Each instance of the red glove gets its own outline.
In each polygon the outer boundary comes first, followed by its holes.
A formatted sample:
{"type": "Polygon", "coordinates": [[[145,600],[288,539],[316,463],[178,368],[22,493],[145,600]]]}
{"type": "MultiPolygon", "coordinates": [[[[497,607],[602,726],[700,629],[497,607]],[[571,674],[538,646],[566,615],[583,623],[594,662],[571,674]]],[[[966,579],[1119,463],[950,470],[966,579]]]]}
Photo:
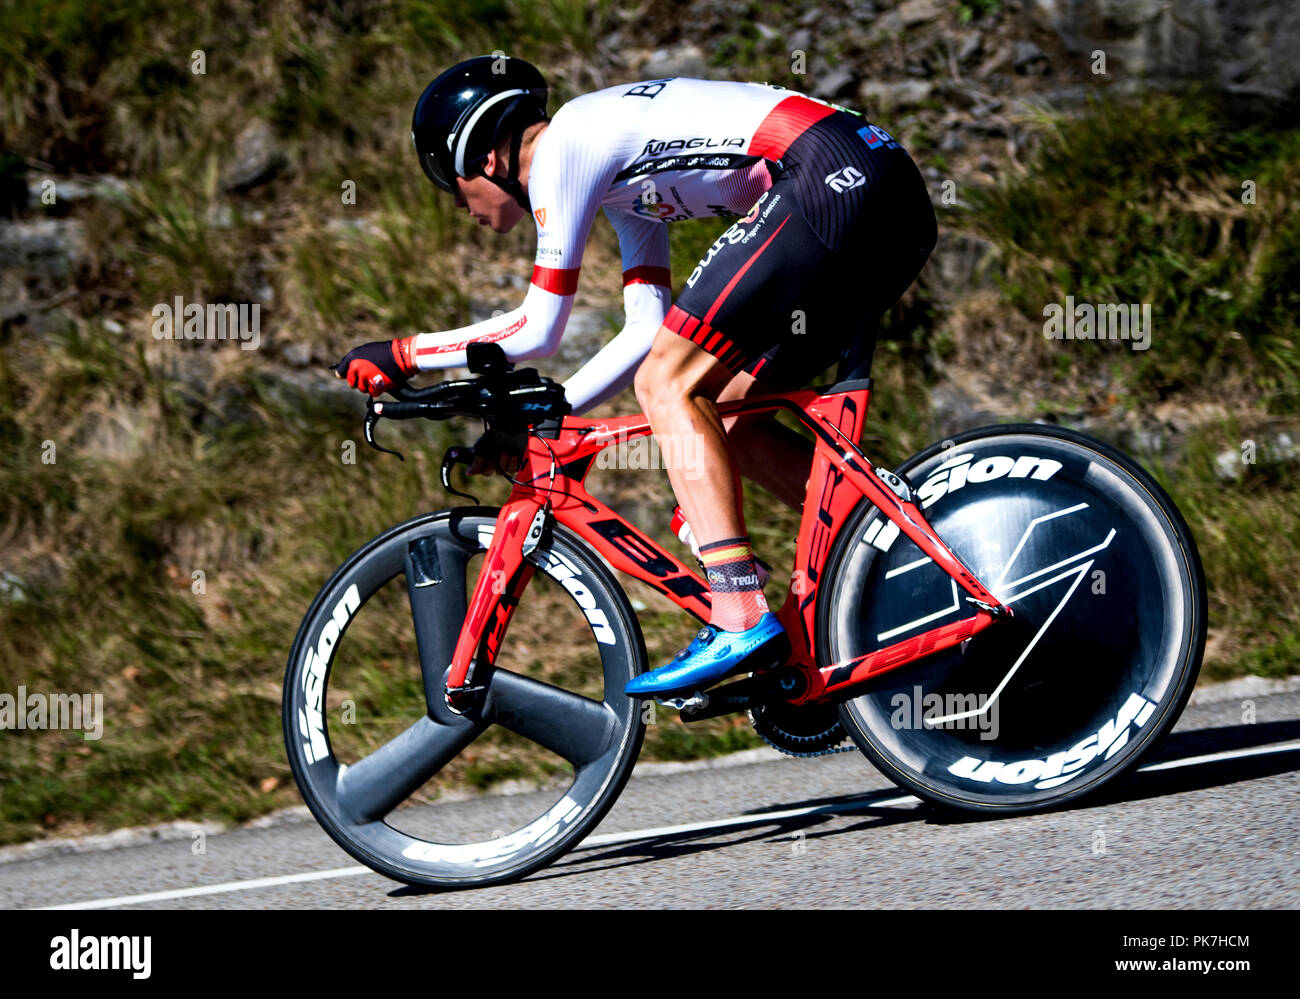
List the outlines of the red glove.
{"type": "Polygon", "coordinates": [[[417,372],[411,358],[411,338],[401,338],[388,341],[373,341],[350,350],[334,367],[337,377],[346,378],[349,385],[358,390],[376,396],[397,385],[403,384],[417,372]]]}

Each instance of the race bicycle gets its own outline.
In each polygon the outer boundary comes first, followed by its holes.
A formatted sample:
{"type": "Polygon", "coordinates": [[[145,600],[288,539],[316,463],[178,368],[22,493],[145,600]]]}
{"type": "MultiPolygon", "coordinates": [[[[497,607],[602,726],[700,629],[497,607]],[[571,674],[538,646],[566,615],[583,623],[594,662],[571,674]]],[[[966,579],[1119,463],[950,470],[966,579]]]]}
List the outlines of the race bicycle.
{"type": "MultiPolygon", "coordinates": [[[[1196,682],[1206,634],[1206,586],[1194,540],[1170,498],[1136,463],[1100,442],[1055,425],[1013,424],[975,429],[928,448],[891,471],[873,464],[858,446],[873,385],[868,377],[719,405],[721,415],[788,412],[816,443],[786,600],[778,612],[793,647],[787,664],[668,701],[686,723],[743,711],[765,741],[796,757],[857,749],[896,784],[935,805],[1003,816],[1044,810],[1086,795],[1133,767],[1175,723],[1196,682]]],[[[466,888],[516,880],[554,861],[588,836],[617,799],[638,757],[645,729],[643,703],[622,693],[626,683],[649,666],[638,618],[611,568],[641,581],[702,622],[708,619],[711,593],[702,577],[587,490],[584,481],[601,451],[651,433],[643,415],[590,420],[569,416],[562,387],[531,369],[514,369],[498,346],[473,344],[469,377],[368,402],[365,439],[373,446],[379,420],[483,418],[491,440],[514,441],[523,454],[505,505],[462,507],[414,517],[364,544],[328,579],[302,622],[289,656],[282,702],[288,760],[309,810],[343,850],[382,875],[411,885],[466,888]],[[531,793],[475,797],[454,811],[401,806],[430,800],[427,785],[482,785],[485,773],[525,758],[546,761],[518,772],[542,786],[531,793]],[[356,721],[358,698],[367,706],[368,733],[356,721]]],[[[452,491],[450,472],[474,453],[457,446],[442,460],[442,484],[452,491]]]]}

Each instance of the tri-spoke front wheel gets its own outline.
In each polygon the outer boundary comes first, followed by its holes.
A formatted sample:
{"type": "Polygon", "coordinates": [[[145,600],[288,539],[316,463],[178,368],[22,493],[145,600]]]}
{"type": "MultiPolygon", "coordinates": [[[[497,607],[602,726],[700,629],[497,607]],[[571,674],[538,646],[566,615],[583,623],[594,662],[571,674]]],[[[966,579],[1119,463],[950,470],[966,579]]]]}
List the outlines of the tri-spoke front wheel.
{"type": "MultiPolygon", "coordinates": [[[[330,578],[305,617],[291,651],[285,682],[283,718],[288,756],[299,787],[313,815],[342,848],[375,871],[408,884],[442,887],[483,886],[517,879],[553,861],[584,838],[615,801],[635,763],[644,733],[639,704],[622,689],[645,665],[644,645],[636,618],[613,577],[576,537],[557,525],[528,558],[529,581],[494,657],[481,648],[472,682],[484,689],[461,715],[444,702],[444,683],[482,554],[492,539],[496,510],[476,508],[428,515],[398,526],[360,549],[330,578]],[[450,811],[436,802],[505,783],[517,793],[478,799],[450,811]]],[[[517,581],[502,580],[503,599],[511,600],[517,581]]]]}

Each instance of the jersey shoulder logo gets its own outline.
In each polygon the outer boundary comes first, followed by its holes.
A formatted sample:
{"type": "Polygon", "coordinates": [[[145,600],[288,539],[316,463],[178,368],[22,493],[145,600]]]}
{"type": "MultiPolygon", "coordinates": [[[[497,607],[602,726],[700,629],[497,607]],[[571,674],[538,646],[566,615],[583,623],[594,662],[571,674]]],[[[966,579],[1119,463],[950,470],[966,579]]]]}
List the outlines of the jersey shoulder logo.
{"type": "Polygon", "coordinates": [[[884,148],[889,149],[899,148],[899,144],[888,132],[873,124],[868,124],[857,130],[857,134],[865,141],[869,148],[874,149],[884,148]]]}
{"type": "Polygon", "coordinates": [[[546,216],[547,212],[545,207],[540,207],[533,212],[539,227],[544,229],[546,222],[546,216]]]}

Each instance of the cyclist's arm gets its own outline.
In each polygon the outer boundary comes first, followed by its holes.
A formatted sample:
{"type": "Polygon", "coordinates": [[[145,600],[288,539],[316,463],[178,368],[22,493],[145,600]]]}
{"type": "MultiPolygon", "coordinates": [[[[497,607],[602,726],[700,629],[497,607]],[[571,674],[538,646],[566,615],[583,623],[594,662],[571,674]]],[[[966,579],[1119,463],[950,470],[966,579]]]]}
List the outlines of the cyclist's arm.
{"type": "Polygon", "coordinates": [[[667,227],[662,223],[615,213],[609,216],[620,240],[623,269],[625,320],[624,328],[564,383],[566,395],[575,414],[583,412],[614,396],[630,385],[637,368],[647,353],[670,304],[669,271],[669,244],[667,227]]]}
{"type": "Polygon", "coordinates": [[[573,304],[585,242],[603,194],[607,189],[617,168],[602,151],[601,145],[572,134],[578,123],[563,116],[563,108],[539,141],[530,169],[529,196],[538,233],[538,245],[531,286],[521,306],[500,316],[456,330],[416,335],[410,347],[411,361],[419,371],[464,365],[467,344],[479,341],[497,342],[512,361],[550,355],[557,349],[573,304]]]}
{"type": "Polygon", "coordinates": [[[423,371],[464,366],[466,362],[466,348],[470,342],[497,342],[512,361],[550,355],[555,351],[572,306],[572,295],[559,295],[532,284],[522,304],[513,310],[471,325],[447,331],[418,334],[410,340],[410,358],[416,370],[423,371]]]}

